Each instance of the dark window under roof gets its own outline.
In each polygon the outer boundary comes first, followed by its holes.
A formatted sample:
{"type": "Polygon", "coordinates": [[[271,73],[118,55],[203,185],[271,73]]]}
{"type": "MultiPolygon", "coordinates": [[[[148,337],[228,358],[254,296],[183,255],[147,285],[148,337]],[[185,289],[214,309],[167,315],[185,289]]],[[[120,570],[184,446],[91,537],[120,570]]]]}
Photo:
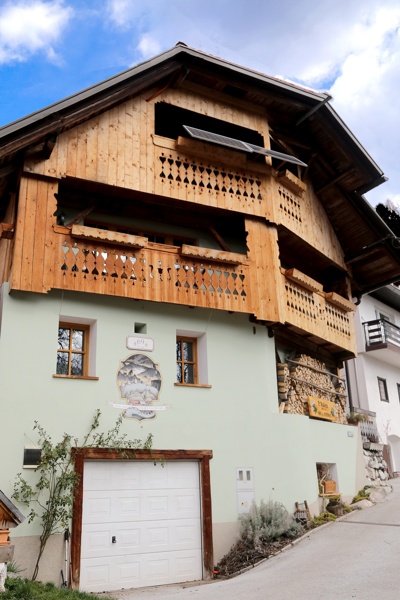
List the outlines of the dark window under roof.
{"type": "Polygon", "coordinates": [[[264,140],[263,136],[254,130],[211,117],[163,102],[159,102],[155,104],[155,134],[172,139],[176,139],[180,136],[189,137],[188,132],[182,127],[185,125],[199,129],[212,132],[224,136],[237,139],[252,144],[259,146],[264,147],[264,140]]]}

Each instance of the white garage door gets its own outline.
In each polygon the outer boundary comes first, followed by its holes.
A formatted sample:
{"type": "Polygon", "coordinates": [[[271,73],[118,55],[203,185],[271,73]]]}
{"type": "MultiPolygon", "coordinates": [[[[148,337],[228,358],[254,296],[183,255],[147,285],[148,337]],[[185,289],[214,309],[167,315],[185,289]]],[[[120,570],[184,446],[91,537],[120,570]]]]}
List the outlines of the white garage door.
{"type": "Polygon", "coordinates": [[[82,590],[96,592],[198,580],[202,578],[202,565],[199,466],[197,461],[172,461],[163,463],[146,461],[85,461],[83,484],[83,502],[80,586],[82,590]]]}

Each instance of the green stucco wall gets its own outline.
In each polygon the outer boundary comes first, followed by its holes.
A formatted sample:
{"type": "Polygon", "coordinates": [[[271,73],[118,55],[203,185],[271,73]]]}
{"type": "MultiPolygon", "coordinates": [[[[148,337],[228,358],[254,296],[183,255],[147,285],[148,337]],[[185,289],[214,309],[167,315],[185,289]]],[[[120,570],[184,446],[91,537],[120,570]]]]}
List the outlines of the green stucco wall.
{"type": "MultiPolygon", "coordinates": [[[[89,426],[94,411],[99,408],[102,413],[102,429],[112,428],[120,412],[110,404],[122,402],[115,379],[120,361],[135,352],[126,348],[126,336],[134,334],[134,323],[147,324],[147,336],[154,340],[154,351],[149,354],[163,376],[159,404],[169,408],[148,421],[124,420],[123,430],[133,437],[144,437],[151,432],[154,436],[154,449],[208,449],[214,451],[211,466],[211,486],[216,557],[227,550],[232,542],[237,520],[236,468],[253,468],[256,501],[270,498],[282,502],[292,513],[295,501],[307,500],[314,509],[318,508],[317,462],[335,463],[340,490],[345,497],[351,496],[364,484],[360,441],[357,428],[312,420],[303,416],[279,414],[278,409],[274,338],[269,338],[265,327],[251,323],[245,315],[68,292],[54,291],[47,295],[9,292],[4,288],[0,344],[0,393],[2,436],[0,444],[2,461],[0,489],[11,497],[15,474],[21,472],[24,446],[36,441],[33,425],[36,419],[57,441],[65,431],[81,438],[89,426]],[[54,378],[56,363],[57,333],[60,316],[96,321],[96,380],[73,380],[54,378]],[[208,379],[211,388],[176,387],[175,342],[177,329],[206,334],[208,379]]],[[[39,531],[37,525],[24,523],[13,532],[13,537],[35,535],[39,531]]],[[[23,470],[24,476],[34,477],[32,470],[23,470]]]]}

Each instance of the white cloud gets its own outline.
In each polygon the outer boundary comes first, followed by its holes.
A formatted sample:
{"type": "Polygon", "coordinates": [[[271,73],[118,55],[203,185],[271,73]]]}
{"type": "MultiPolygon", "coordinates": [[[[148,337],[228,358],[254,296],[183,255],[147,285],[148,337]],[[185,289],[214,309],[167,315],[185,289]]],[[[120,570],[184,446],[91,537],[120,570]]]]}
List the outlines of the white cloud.
{"type": "Polygon", "coordinates": [[[334,98],[334,106],[388,177],[389,181],[368,194],[368,199],[374,204],[398,196],[400,188],[399,155],[398,133],[400,126],[400,117],[397,100],[399,93],[400,71],[400,7],[379,7],[353,28],[347,54],[340,65],[340,72],[330,91],[334,98]]]}
{"type": "Polygon", "coordinates": [[[373,203],[398,194],[400,189],[400,174],[398,138],[400,127],[400,112],[397,107],[400,84],[400,8],[398,0],[334,0],[279,0],[265,0],[250,6],[248,0],[163,0],[107,0],[108,6],[112,10],[114,26],[130,30],[140,42],[126,49],[133,52],[132,61],[146,59],[181,40],[196,48],[271,75],[277,75],[312,88],[329,91],[333,97],[333,106],[389,178],[389,183],[379,187],[367,196],[373,203]]]}
{"type": "Polygon", "coordinates": [[[106,0],[106,14],[116,26],[122,29],[127,29],[133,26],[137,29],[142,29],[151,28],[152,24],[156,24],[161,15],[163,15],[167,5],[163,0],[106,0]]]}
{"type": "Polygon", "coordinates": [[[143,59],[151,58],[155,55],[160,53],[162,48],[161,49],[160,43],[149,35],[146,34],[141,36],[140,40],[137,46],[137,50],[141,53],[143,59]]]}
{"type": "Polygon", "coordinates": [[[55,62],[56,54],[52,46],[60,37],[72,14],[72,9],[64,6],[62,2],[57,0],[47,2],[42,0],[9,2],[0,9],[0,64],[18,61],[24,61],[37,52],[44,52],[49,60],[55,62]]]}
{"type": "Polygon", "coordinates": [[[374,19],[360,25],[355,25],[350,48],[341,66],[341,72],[334,83],[331,89],[338,102],[347,105],[348,109],[357,110],[363,106],[370,106],[380,94],[381,84],[386,78],[399,61],[400,43],[399,29],[400,25],[400,8],[391,10],[383,9],[378,9],[374,16],[374,19]]]}

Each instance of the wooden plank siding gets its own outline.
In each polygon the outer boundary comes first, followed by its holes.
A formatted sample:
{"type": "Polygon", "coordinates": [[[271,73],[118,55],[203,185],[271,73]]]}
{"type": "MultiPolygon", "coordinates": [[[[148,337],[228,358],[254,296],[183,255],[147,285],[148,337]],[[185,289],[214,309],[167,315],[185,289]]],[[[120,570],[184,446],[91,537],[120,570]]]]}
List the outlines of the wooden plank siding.
{"type": "MultiPolygon", "coordinates": [[[[74,238],[69,228],[55,227],[55,218],[57,182],[22,177],[19,212],[15,239],[15,251],[11,289],[39,292],[46,292],[54,288],[101,294],[251,314],[265,322],[288,324],[338,346],[354,351],[352,315],[346,309],[337,305],[322,293],[314,293],[301,283],[285,278],[280,269],[276,227],[261,220],[248,217],[245,221],[248,251],[243,257],[243,262],[238,264],[225,262],[225,253],[220,261],[217,254],[204,249],[199,251],[203,256],[183,256],[178,248],[151,243],[140,249],[129,248],[125,245],[111,244],[106,241],[74,238]]],[[[235,255],[236,263],[240,255],[235,255]]]]}
{"type": "Polygon", "coordinates": [[[110,185],[211,207],[262,217],[288,229],[343,268],[343,254],[326,213],[309,185],[302,197],[286,187],[269,165],[267,157],[264,164],[246,160],[246,155],[224,148],[180,137],[183,147],[177,147],[176,141],[154,135],[154,105],[156,101],[167,101],[191,110],[259,131],[268,143],[268,122],[264,115],[215,102],[205,96],[195,96],[191,91],[179,89],[165,92],[148,103],[144,95],[130,100],[60,135],[50,158],[45,160],[28,159],[25,166],[28,172],[61,178],[66,176],[110,185]]]}
{"type": "MultiPolygon", "coordinates": [[[[0,223],[0,285],[9,280],[12,261],[14,242],[13,236],[15,235],[3,237],[3,228],[0,223]]],[[[16,195],[12,194],[6,210],[4,219],[3,226],[9,225],[12,226],[15,233],[16,219],[16,195]]]]}
{"type": "MultiPolygon", "coordinates": [[[[49,159],[26,158],[21,181],[17,224],[15,236],[11,289],[44,293],[54,288],[246,313],[264,322],[285,324],[342,348],[353,351],[354,345],[351,314],[342,307],[295,281],[291,281],[280,272],[278,233],[287,232],[301,245],[313,247],[333,265],[346,270],[343,253],[330,221],[310,182],[301,182],[291,173],[278,177],[268,157],[259,162],[248,159],[244,153],[186,138],[170,139],[155,135],[155,103],[162,101],[257,131],[263,136],[267,147],[269,143],[268,121],[262,109],[251,111],[246,103],[238,100],[237,105],[224,103],[217,93],[213,99],[189,86],[178,90],[168,89],[149,101],[152,92],[130,99],[59,135],[49,159]],[[196,206],[232,212],[242,216],[247,234],[247,255],[230,262],[224,254],[207,248],[193,250],[185,256],[175,247],[147,242],[144,248],[135,249],[107,240],[74,238],[69,229],[55,228],[58,182],[66,177],[132,191],[132,198],[141,193],[173,200],[174,207],[188,205],[195,214],[196,206]]],[[[0,246],[0,260],[6,253],[3,239],[0,246]]],[[[7,270],[3,266],[0,276],[4,279],[7,270]]]]}
{"type": "Polygon", "coordinates": [[[282,304],[282,299],[284,292],[280,275],[278,241],[276,228],[258,220],[247,218],[245,222],[247,234],[248,255],[250,263],[250,283],[253,294],[253,313],[258,319],[273,322],[283,322],[284,314],[282,304]]]}

